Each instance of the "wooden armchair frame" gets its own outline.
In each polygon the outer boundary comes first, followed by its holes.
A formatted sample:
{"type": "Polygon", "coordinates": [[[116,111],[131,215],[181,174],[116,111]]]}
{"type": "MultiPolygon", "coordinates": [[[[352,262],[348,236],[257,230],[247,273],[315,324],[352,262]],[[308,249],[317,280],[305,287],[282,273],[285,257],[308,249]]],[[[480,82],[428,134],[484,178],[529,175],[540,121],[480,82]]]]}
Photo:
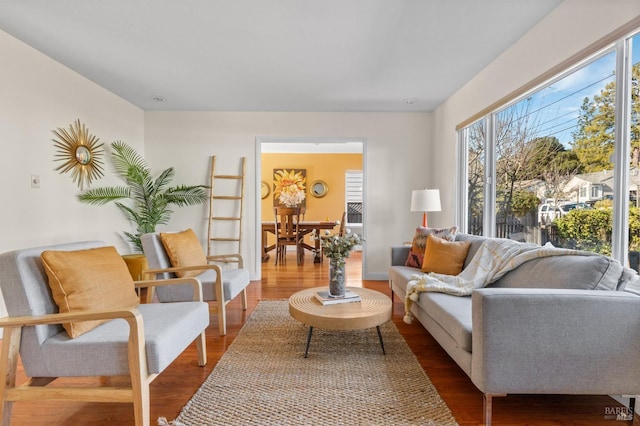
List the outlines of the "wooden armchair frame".
{"type": "MultiPolygon", "coordinates": [[[[58,400],[72,400],[90,402],[125,402],[133,404],[134,410],[135,426],[150,426],[150,405],[149,385],[159,374],[148,374],[144,329],[143,315],[136,309],[127,309],[114,311],[98,311],[79,313],[62,313],[32,316],[9,317],[0,319],[0,325],[3,329],[2,348],[0,354],[0,376],[6,378],[0,381],[0,393],[2,400],[0,407],[0,416],[3,426],[10,425],[13,402],[20,401],[53,399],[58,400]],[[58,377],[31,377],[24,384],[16,385],[16,377],[21,337],[23,327],[52,324],[59,324],[75,321],[122,318],[129,324],[128,357],[131,387],[116,386],[76,387],[45,387],[58,377]]],[[[194,301],[202,301],[202,284],[195,278],[174,278],[176,279],[135,281],[136,288],[147,288],[151,290],[156,286],[179,284],[191,284],[194,288],[194,301]]],[[[199,367],[206,365],[207,360],[205,334],[204,330],[196,340],[199,367]]]]}
{"type": "MultiPolygon", "coordinates": [[[[217,314],[219,323],[219,329],[220,335],[226,335],[226,306],[231,300],[225,300],[223,281],[224,271],[220,265],[208,263],[208,265],[185,267],[175,267],[148,269],[142,271],[143,278],[149,279],[157,274],[182,272],[187,271],[195,271],[214,270],[216,273],[216,278],[213,284],[216,297],[215,304],[210,304],[210,312],[217,314]]],[[[242,254],[225,254],[223,255],[212,255],[206,257],[208,262],[237,263],[238,269],[243,269],[244,262],[242,254]]],[[[247,295],[246,288],[241,291],[241,302],[243,311],[247,309],[247,295]]],[[[148,289],[146,296],[146,303],[151,303],[154,295],[153,289],[148,289]]]]}

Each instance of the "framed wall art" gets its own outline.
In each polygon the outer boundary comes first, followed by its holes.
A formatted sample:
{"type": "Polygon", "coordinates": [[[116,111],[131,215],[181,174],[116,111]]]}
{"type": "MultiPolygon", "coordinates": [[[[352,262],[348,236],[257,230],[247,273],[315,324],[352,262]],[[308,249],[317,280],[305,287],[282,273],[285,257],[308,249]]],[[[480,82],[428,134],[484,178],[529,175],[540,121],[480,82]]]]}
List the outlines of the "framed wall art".
{"type": "Polygon", "coordinates": [[[274,169],[273,176],[273,202],[274,207],[306,207],[306,169],[274,169]]]}

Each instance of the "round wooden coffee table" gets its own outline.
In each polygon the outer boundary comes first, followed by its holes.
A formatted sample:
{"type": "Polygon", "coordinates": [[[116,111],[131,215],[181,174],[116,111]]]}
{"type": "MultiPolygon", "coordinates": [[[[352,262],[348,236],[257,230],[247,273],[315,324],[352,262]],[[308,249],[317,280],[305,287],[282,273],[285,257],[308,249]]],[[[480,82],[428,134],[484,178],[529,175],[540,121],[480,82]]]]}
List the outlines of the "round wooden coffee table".
{"type": "Polygon", "coordinates": [[[385,353],[384,346],[379,326],[391,319],[392,311],[392,302],[390,298],[382,293],[371,289],[348,287],[348,289],[360,295],[362,300],[358,302],[343,303],[330,305],[322,305],[315,297],[315,292],[328,289],[326,286],[302,290],[292,295],[289,299],[289,312],[293,318],[309,326],[309,329],[304,357],[307,357],[313,329],[315,327],[333,330],[352,330],[376,327],[383,353],[385,353]]]}

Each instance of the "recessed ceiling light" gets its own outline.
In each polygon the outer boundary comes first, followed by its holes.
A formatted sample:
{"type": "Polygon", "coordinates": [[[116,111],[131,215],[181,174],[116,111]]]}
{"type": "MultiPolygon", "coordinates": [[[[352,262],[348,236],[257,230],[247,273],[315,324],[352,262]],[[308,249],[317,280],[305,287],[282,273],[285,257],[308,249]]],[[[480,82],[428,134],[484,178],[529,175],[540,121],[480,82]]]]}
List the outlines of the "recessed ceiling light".
{"type": "Polygon", "coordinates": [[[154,102],[161,103],[166,101],[166,98],[162,96],[152,96],[150,99],[154,102]]]}

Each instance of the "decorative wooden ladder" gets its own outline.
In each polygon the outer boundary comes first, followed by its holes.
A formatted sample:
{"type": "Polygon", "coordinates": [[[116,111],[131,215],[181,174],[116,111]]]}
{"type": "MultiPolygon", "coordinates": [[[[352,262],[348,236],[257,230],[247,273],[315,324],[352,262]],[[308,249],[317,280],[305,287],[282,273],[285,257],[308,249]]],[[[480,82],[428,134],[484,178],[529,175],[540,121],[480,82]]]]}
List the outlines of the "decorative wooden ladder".
{"type": "Polygon", "coordinates": [[[207,256],[218,254],[241,253],[242,230],[244,207],[244,185],[246,157],[241,157],[241,174],[235,175],[216,174],[216,156],[211,156],[210,203],[208,229],[208,241],[207,256]],[[227,247],[237,243],[237,250],[222,250],[216,253],[214,249],[223,244],[227,247]],[[219,185],[224,188],[219,190],[214,184],[219,180],[224,180],[219,185]]]}

